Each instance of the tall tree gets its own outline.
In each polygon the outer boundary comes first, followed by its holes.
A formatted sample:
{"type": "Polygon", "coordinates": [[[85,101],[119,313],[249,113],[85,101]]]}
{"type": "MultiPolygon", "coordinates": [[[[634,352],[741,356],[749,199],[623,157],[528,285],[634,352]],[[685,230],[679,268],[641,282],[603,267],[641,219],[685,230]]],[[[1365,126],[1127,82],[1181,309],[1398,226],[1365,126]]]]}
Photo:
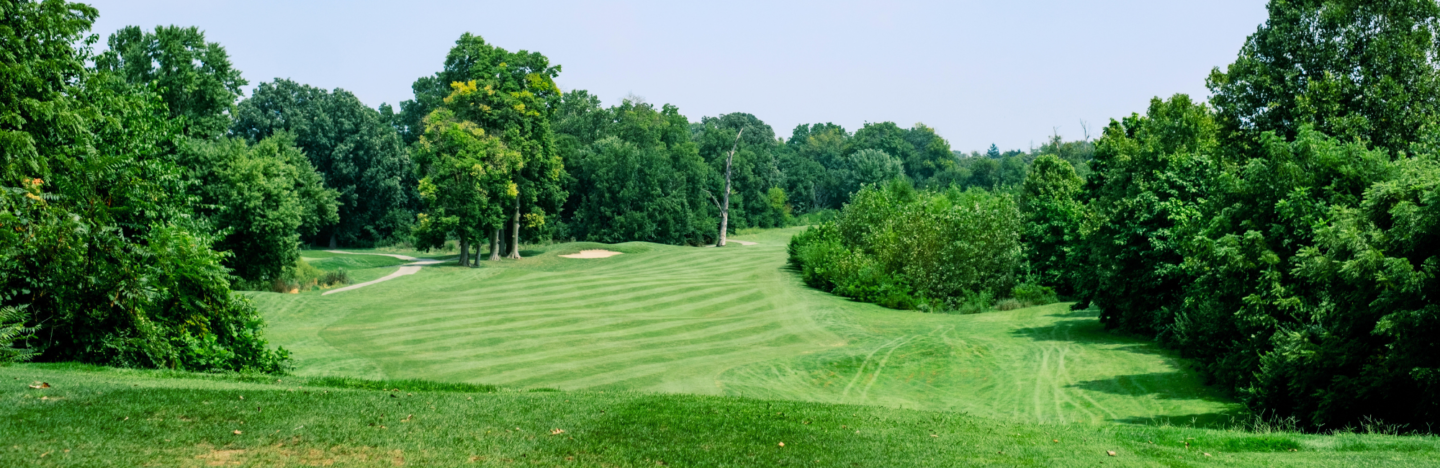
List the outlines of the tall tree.
{"type": "Polygon", "coordinates": [[[329,91],[278,78],[275,82],[261,83],[250,97],[237,106],[231,132],[254,143],[281,132],[292,132],[294,141],[324,178],[325,186],[339,191],[339,222],[307,237],[308,241],[321,245],[363,247],[393,242],[408,237],[418,203],[414,164],[398,132],[391,124],[390,118],[365,105],[350,92],[340,89],[329,91]]]}
{"type": "Polygon", "coordinates": [[[206,42],[204,33],[195,27],[184,28],[173,26],[156,26],[155,32],[145,32],[137,26],[128,26],[113,33],[108,40],[109,50],[95,58],[96,68],[114,73],[134,85],[154,85],[168,107],[170,117],[182,121],[182,134],[202,138],[213,138],[222,135],[229,125],[228,113],[242,92],[241,88],[248,83],[230,63],[227,52],[218,43],[206,42]]]}
{"type": "Polygon", "coordinates": [[[1060,295],[1070,296],[1073,292],[1072,285],[1081,270],[1074,257],[1073,248],[1079,241],[1084,208],[1077,199],[1083,183],[1069,162],[1054,155],[1042,155],[1032,163],[1023,186],[1021,196],[1021,210],[1026,218],[1023,235],[1031,273],[1039,283],[1055,288],[1060,295]]]}
{"type": "Polygon", "coordinates": [[[232,293],[221,256],[210,248],[212,240],[193,221],[187,180],[165,151],[175,143],[178,131],[162,98],[107,72],[84,68],[90,43],[81,41],[98,13],[90,6],[48,0],[4,2],[0,15],[0,95],[0,145],[4,146],[0,203],[0,297],[0,307],[28,304],[31,323],[43,326],[31,347],[44,349],[41,360],[63,360],[136,367],[275,372],[287,365],[285,351],[270,350],[262,336],[263,320],[248,302],[232,293]]]}
{"type": "MultiPolygon", "coordinates": [[[[434,111],[426,120],[427,128],[416,145],[416,159],[423,177],[419,181],[420,193],[425,206],[415,230],[416,248],[428,249],[442,246],[448,237],[455,237],[464,246],[475,245],[504,220],[506,210],[518,194],[518,188],[513,178],[523,163],[523,157],[517,152],[507,148],[500,138],[489,134],[472,122],[460,120],[452,110],[443,107],[434,111]]],[[[469,265],[468,248],[461,248],[460,266],[469,265]]]]}
{"type": "Polygon", "coordinates": [[[251,146],[241,139],[191,140],[180,151],[178,161],[187,168],[200,202],[197,212],[211,222],[220,234],[215,248],[232,253],[224,263],[237,276],[256,286],[281,278],[285,269],[293,267],[299,258],[299,241],[302,236],[313,236],[320,230],[337,222],[337,192],[324,187],[320,176],[294,142],[294,135],[280,132],[251,146]]]}
{"type": "Polygon", "coordinates": [[[1183,270],[1182,237],[1177,230],[1185,220],[1196,217],[1218,146],[1218,127],[1210,110],[1181,94],[1166,100],[1153,99],[1145,116],[1133,115],[1109,124],[1096,144],[1094,167],[1096,172],[1086,182],[1086,197],[1093,215],[1083,247],[1084,262],[1091,267],[1089,273],[1080,276],[1076,288],[1083,304],[1093,304],[1101,310],[1100,320],[1108,327],[1148,333],[1158,332],[1176,313],[1184,287],[1190,279],[1183,270]]]}
{"type": "MultiPolygon", "coordinates": [[[[583,239],[604,242],[646,241],[663,243],[700,245],[713,238],[715,221],[706,190],[713,176],[690,137],[689,122],[674,106],[667,105],[657,109],[650,104],[625,100],[621,105],[587,114],[605,127],[597,133],[609,135],[584,147],[577,148],[567,156],[566,167],[574,179],[570,189],[573,211],[569,219],[571,235],[583,239]]],[[[583,116],[571,113],[565,122],[576,135],[566,135],[565,140],[587,138],[574,125],[583,116]]]]}
{"type": "Polygon", "coordinates": [[[732,113],[716,117],[704,117],[700,122],[692,124],[692,133],[700,152],[714,171],[714,178],[707,190],[715,194],[717,200],[721,197],[725,182],[724,176],[727,159],[731,161],[732,187],[728,224],[736,229],[755,227],[775,227],[787,224],[786,213],[772,204],[769,199],[770,188],[781,187],[783,180],[776,155],[777,140],[771,128],[753,115],[742,113],[732,113]],[[728,155],[732,147],[736,149],[732,160],[728,155]]]}
{"type": "Polygon", "coordinates": [[[1295,138],[1303,125],[1312,125],[1317,131],[1346,140],[1359,139],[1392,151],[1401,150],[1420,138],[1440,113],[1440,5],[1432,0],[1278,0],[1267,3],[1268,21],[1246,40],[1237,60],[1222,72],[1217,67],[1207,80],[1218,119],[1230,139],[1244,135],[1257,148],[1259,133],[1273,131],[1285,138],[1295,138]]]}
{"type": "Polygon", "coordinates": [[[519,193],[507,224],[509,228],[509,258],[519,258],[520,227],[539,228],[545,224],[546,215],[558,212],[566,197],[563,185],[565,173],[562,160],[556,150],[551,121],[561,103],[562,94],[553,81],[561,71],[558,65],[552,66],[543,54],[524,51],[513,52],[488,44],[481,37],[465,33],[447,55],[444,69],[432,78],[416,81],[416,99],[402,103],[402,113],[407,120],[415,113],[440,104],[451,108],[461,119],[473,122],[488,133],[499,136],[506,145],[524,156],[524,163],[515,179],[519,193]],[[451,88],[449,95],[435,101],[432,83],[447,83],[451,88]]]}

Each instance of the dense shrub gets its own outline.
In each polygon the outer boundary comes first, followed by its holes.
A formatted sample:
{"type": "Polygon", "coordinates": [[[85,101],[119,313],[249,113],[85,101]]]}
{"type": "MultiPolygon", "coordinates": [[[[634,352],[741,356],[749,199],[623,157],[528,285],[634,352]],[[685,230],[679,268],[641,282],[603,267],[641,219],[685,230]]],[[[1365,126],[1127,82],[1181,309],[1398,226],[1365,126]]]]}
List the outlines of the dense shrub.
{"type": "Polygon", "coordinates": [[[264,324],[253,306],[230,290],[228,270],[220,264],[225,256],[211,248],[214,241],[194,219],[191,200],[186,194],[192,184],[166,151],[178,137],[178,122],[172,121],[162,99],[148,87],[130,87],[113,75],[86,68],[88,46],[81,41],[97,13],[86,5],[48,2],[7,2],[0,18],[0,42],[7,53],[0,57],[0,90],[0,132],[5,157],[0,164],[0,307],[27,305],[28,325],[43,328],[21,346],[39,351],[41,360],[68,360],[120,366],[215,370],[281,371],[288,362],[285,351],[271,351],[260,334],[264,324]]]}
{"type": "Polygon", "coordinates": [[[33,337],[37,327],[25,325],[29,315],[24,312],[24,306],[8,306],[0,308],[0,365],[28,360],[34,356],[34,352],[28,349],[16,347],[16,343],[33,337]]]}
{"type": "Polygon", "coordinates": [[[979,311],[975,304],[982,301],[987,309],[990,298],[1011,296],[1023,260],[1020,243],[1021,216],[1011,197],[978,190],[938,192],[918,191],[898,180],[885,187],[868,186],[859,191],[833,222],[825,222],[793,237],[789,246],[790,263],[799,269],[807,284],[840,295],[893,308],[979,311]]]}

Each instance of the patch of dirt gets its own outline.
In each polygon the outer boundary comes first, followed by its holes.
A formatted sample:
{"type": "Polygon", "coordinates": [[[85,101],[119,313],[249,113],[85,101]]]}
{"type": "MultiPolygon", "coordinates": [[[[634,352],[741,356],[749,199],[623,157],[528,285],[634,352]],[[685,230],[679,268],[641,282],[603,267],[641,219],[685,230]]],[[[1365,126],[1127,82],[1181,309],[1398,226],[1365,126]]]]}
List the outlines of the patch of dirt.
{"type": "Polygon", "coordinates": [[[605,258],[622,254],[621,252],[598,249],[581,250],[579,253],[566,255],[559,255],[560,257],[582,259],[590,259],[605,258]]]}

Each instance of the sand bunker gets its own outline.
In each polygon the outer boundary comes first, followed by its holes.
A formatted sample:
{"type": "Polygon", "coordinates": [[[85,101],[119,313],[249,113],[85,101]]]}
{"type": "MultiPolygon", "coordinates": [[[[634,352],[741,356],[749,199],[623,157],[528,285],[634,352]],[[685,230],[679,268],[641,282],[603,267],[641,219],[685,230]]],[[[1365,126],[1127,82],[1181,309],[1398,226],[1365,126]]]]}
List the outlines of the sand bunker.
{"type": "Polygon", "coordinates": [[[619,252],[596,249],[589,250],[583,250],[575,254],[563,255],[559,255],[560,257],[582,259],[588,259],[605,258],[622,254],[619,252]]]}

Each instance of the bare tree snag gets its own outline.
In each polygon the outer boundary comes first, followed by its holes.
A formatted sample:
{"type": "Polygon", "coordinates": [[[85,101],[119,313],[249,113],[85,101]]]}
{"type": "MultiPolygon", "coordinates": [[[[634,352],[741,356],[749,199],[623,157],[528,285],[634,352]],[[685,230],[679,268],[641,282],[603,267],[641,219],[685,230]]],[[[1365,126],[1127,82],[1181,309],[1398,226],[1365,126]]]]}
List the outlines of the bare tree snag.
{"type": "MultiPolygon", "coordinates": [[[[722,247],[726,245],[726,234],[728,222],[728,211],[730,200],[731,185],[732,165],[733,157],[738,147],[738,141],[743,133],[744,127],[737,134],[732,149],[727,157],[725,169],[725,184],[723,196],[723,205],[717,204],[720,209],[721,222],[720,222],[718,239],[716,247],[722,247]]],[[[712,194],[712,201],[715,199],[712,194]]]]}

